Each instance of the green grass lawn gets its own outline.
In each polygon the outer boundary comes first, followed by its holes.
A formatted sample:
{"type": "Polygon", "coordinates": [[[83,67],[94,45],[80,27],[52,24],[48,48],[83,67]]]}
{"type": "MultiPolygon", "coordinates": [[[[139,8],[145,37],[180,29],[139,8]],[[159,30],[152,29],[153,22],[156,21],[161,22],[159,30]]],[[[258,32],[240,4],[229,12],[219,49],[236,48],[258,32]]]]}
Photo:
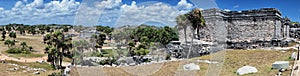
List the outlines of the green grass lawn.
{"type": "Polygon", "coordinates": [[[22,57],[27,58],[36,58],[46,56],[46,54],[33,53],[33,52],[29,54],[22,54],[24,53],[16,54],[10,54],[4,51],[1,53],[4,54],[11,56],[10,57],[18,58],[22,57]]]}

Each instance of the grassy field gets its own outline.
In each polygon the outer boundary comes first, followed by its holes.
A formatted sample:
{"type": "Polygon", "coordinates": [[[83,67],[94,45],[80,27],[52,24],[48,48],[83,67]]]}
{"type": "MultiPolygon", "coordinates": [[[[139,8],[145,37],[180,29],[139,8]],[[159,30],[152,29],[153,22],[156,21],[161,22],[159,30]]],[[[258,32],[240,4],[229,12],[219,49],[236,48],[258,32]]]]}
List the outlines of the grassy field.
{"type": "MultiPolygon", "coordinates": [[[[292,51],[284,52],[285,53],[278,51],[266,51],[258,50],[248,51],[241,50],[237,50],[233,51],[228,51],[229,54],[226,55],[226,57],[223,69],[227,69],[222,71],[221,75],[231,76],[235,75],[236,70],[244,65],[248,65],[256,67],[258,69],[258,73],[246,75],[247,76],[254,76],[252,75],[259,76],[268,76],[272,75],[273,76],[277,74],[278,72],[278,70],[272,70],[271,68],[272,63],[273,63],[276,61],[290,61],[290,65],[291,64],[293,63],[291,59],[288,58],[292,55],[292,51]]],[[[289,76],[289,73],[292,71],[288,71],[283,73],[283,76],[289,76]]]]}
{"type": "MultiPolygon", "coordinates": [[[[34,51],[37,51],[30,54],[9,54],[12,57],[17,57],[15,58],[22,57],[29,58],[40,57],[45,56],[44,51],[44,49],[46,45],[44,43],[43,45],[43,40],[42,38],[44,37],[40,36],[36,36],[28,35],[25,36],[19,35],[18,34],[16,39],[15,39],[17,42],[14,47],[21,47],[20,44],[22,42],[26,42],[27,44],[27,46],[32,46],[34,51]]],[[[8,47],[7,45],[4,45],[4,41],[0,41],[0,48],[1,46],[0,52],[4,54],[8,54],[3,52],[5,51],[9,48],[8,47]]],[[[9,38],[8,35],[6,39],[11,39],[13,38],[9,38]]]]}
{"type": "MultiPolygon", "coordinates": [[[[292,60],[290,59],[289,58],[293,51],[289,51],[283,52],[279,51],[263,50],[227,50],[226,53],[225,60],[221,71],[220,76],[237,76],[236,71],[239,68],[245,65],[253,66],[257,68],[258,69],[258,73],[244,75],[247,76],[274,76],[279,71],[275,69],[271,69],[272,64],[276,61],[290,61],[290,65],[292,64],[292,60]]],[[[199,65],[201,70],[197,71],[183,71],[182,68],[183,65],[188,63],[195,62],[200,59],[202,60],[206,60],[210,59],[211,54],[206,56],[204,56],[187,60],[179,61],[175,61],[164,63],[160,63],[162,66],[158,71],[151,75],[154,76],[168,76],[176,74],[183,75],[187,75],[192,74],[196,76],[205,76],[209,66],[209,64],[205,63],[195,63],[199,65]]],[[[114,67],[112,68],[102,68],[104,71],[106,75],[119,75],[130,76],[138,74],[126,72],[129,69],[124,69],[124,67],[120,68],[121,67],[114,67]]],[[[159,64],[151,64],[149,65],[145,65],[136,67],[130,69],[146,69],[150,67],[155,67],[159,64]]],[[[288,76],[291,71],[285,71],[282,76],[288,76]]]]}
{"type": "Polygon", "coordinates": [[[0,53],[7,55],[11,57],[18,58],[22,57],[27,58],[37,58],[42,57],[47,55],[45,54],[35,53],[25,54],[19,53],[21,54],[10,54],[4,51],[3,51],[0,53]]]}
{"type": "Polygon", "coordinates": [[[25,69],[21,68],[17,69],[19,70],[13,71],[8,70],[11,68],[15,68],[17,67],[12,65],[6,64],[4,64],[0,63],[0,67],[1,67],[0,69],[1,73],[0,71],[0,76],[46,76],[54,72],[58,72],[58,70],[53,70],[51,66],[52,65],[50,65],[46,63],[37,63],[33,62],[29,63],[18,62],[12,61],[7,61],[5,62],[16,64],[22,66],[27,66],[33,68],[43,68],[47,70],[46,72],[40,72],[40,74],[38,75],[33,75],[32,73],[36,71],[28,71],[25,69]],[[25,71],[27,72],[24,72],[25,71]]]}

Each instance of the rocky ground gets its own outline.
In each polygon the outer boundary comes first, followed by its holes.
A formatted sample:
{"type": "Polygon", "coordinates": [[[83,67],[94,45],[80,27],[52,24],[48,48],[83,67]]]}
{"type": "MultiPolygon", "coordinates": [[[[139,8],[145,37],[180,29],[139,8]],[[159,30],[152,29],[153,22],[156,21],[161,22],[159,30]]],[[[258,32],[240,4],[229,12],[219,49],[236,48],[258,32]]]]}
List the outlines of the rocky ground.
{"type": "MultiPolygon", "coordinates": [[[[210,64],[218,63],[209,61],[212,55],[207,55],[205,56],[199,57],[191,59],[177,60],[173,61],[169,61],[161,63],[157,63],[141,65],[137,66],[117,67],[103,67],[99,66],[95,67],[82,67],[72,68],[71,74],[73,75],[88,76],[100,76],[105,75],[109,76],[118,75],[128,76],[141,75],[159,76],[174,75],[182,76],[183,75],[189,75],[202,76],[206,75],[207,71],[209,68],[210,64]],[[184,65],[188,64],[193,63],[199,66],[201,70],[194,70],[188,71],[184,70],[184,65]],[[98,72],[93,72],[93,71],[97,71],[98,72]]],[[[271,69],[272,65],[273,62],[278,61],[290,61],[290,66],[292,62],[292,60],[288,58],[290,57],[291,53],[295,51],[296,50],[287,50],[284,52],[280,51],[264,50],[226,50],[226,55],[222,69],[220,73],[221,76],[232,76],[237,75],[236,73],[237,69],[245,65],[247,65],[255,67],[258,69],[258,73],[248,74],[246,76],[250,75],[251,76],[265,76],[276,75],[279,71],[275,69],[271,69]]],[[[283,76],[288,76],[290,72],[291,71],[285,71],[287,72],[283,72],[283,76]]]]}

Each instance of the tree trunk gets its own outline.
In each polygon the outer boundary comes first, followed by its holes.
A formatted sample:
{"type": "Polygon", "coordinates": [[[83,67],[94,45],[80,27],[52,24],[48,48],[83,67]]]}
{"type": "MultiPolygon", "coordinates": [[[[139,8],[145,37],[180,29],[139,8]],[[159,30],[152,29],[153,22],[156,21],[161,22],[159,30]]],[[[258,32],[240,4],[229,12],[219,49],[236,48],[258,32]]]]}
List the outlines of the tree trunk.
{"type": "Polygon", "coordinates": [[[200,39],[200,27],[198,25],[197,27],[196,31],[197,29],[197,35],[199,41],[200,39]]]}
{"type": "Polygon", "coordinates": [[[193,33],[193,35],[190,46],[187,56],[187,60],[189,57],[190,53],[192,49],[193,41],[195,34],[194,35],[195,30],[194,28],[193,33]]]}
{"type": "Polygon", "coordinates": [[[185,24],[184,29],[185,40],[186,46],[187,44],[187,35],[186,34],[187,26],[185,24]]]}
{"type": "MultiPolygon", "coordinates": [[[[62,64],[63,54],[65,50],[65,46],[67,45],[63,45],[62,47],[62,51],[60,53],[60,70],[62,68],[62,64]]],[[[63,36],[62,38],[62,44],[64,44],[64,40],[65,40],[63,36]]]]}
{"type": "Polygon", "coordinates": [[[58,60],[58,56],[60,55],[60,51],[57,43],[56,46],[57,51],[56,49],[57,55],[56,54],[54,58],[55,62],[55,66],[57,66],[58,60]]]}
{"type": "Polygon", "coordinates": [[[64,48],[62,48],[62,52],[60,52],[60,62],[59,60],[60,64],[60,68],[62,68],[62,62],[64,50],[64,48]]]}

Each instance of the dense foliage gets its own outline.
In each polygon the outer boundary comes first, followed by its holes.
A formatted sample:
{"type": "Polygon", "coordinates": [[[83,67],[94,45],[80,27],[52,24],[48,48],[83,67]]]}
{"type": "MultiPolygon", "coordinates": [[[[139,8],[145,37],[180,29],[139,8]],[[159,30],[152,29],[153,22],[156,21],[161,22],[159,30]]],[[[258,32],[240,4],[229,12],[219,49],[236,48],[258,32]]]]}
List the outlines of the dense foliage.
{"type": "Polygon", "coordinates": [[[130,37],[131,39],[128,43],[129,56],[140,56],[147,55],[150,51],[148,50],[151,44],[149,43],[162,43],[160,44],[166,45],[171,41],[177,41],[179,37],[178,36],[177,32],[172,28],[168,26],[160,27],[145,25],[143,24],[139,26],[130,33],[130,37]]]}
{"type": "Polygon", "coordinates": [[[72,47],[72,42],[71,44],[72,38],[70,37],[66,37],[64,33],[63,34],[64,30],[61,31],[57,30],[55,32],[48,34],[45,35],[43,39],[45,44],[49,45],[46,47],[45,48],[45,53],[49,54],[48,55],[48,60],[46,61],[51,62],[51,63],[56,69],[59,64],[59,68],[58,66],[59,69],[62,65],[62,61],[63,57],[67,56],[68,57],[73,57],[70,54],[70,50],[72,47]]]}
{"type": "Polygon", "coordinates": [[[178,37],[179,39],[177,32],[172,28],[168,26],[163,27],[159,27],[144,25],[142,24],[141,26],[137,27],[131,35],[131,38],[137,40],[138,42],[142,42],[147,43],[146,45],[151,42],[159,42],[165,45],[171,41],[178,40],[179,40],[178,37]]]}
{"type": "Polygon", "coordinates": [[[96,30],[101,32],[105,33],[105,34],[110,40],[112,33],[112,32],[114,29],[114,28],[107,26],[96,26],[96,30]]]}

